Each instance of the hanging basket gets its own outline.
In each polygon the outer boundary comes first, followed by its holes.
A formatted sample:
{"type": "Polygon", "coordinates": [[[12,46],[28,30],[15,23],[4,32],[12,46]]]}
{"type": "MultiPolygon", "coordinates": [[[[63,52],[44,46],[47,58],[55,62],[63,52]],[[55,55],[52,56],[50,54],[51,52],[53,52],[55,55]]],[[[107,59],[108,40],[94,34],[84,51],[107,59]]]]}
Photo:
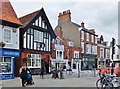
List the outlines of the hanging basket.
{"type": "Polygon", "coordinates": [[[0,46],[3,47],[5,46],[5,43],[4,42],[0,42],[0,46]]]}

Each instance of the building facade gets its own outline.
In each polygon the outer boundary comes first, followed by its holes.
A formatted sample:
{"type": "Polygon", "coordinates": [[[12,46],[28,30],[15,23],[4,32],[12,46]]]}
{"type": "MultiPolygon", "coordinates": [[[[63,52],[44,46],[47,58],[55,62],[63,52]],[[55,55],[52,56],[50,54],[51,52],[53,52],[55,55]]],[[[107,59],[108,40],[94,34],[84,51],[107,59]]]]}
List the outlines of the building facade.
{"type": "Polygon", "coordinates": [[[3,22],[1,23],[0,24],[0,30],[1,28],[0,33],[0,73],[1,77],[0,75],[0,80],[3,79],[1,80],[13,79],[15,74],[15,71],[14,71],[16,67],[15,68],[16,64],[15,61],[19,61],[20,60],[19,56],[20,58],[19,42],[19,26],[21,26],[21,23],[18,18],[10,2],[9,1],[9,0],[6,1],[8,2],[4,2],[0,1],[1,6],[0,9],[3,9],[0,12],[0,22],[3,22]]]}
{"type": "Polygon", "coordinates": [[[39,72],[39,68],[40,70],[41,66],[44,66],[46,68],[46,72],[49,73],[50,63],[49,65],[50,61],[50,57],[52,49],[52,39],[55,39],[56,36],[53,30],[47,17],[43,8],[39,10],[24,16],[20,18],[20,20],[23,25],[20,29],[20,49],[22,50],[21,55],[20,65],[18,66],[20,66],[25,63],[27,64],[28,68],[30,68],[32,72],[32,74],[38,74],[39,72]]]}
{"type": "Polygon", "coordinates": [[[80,42],[82,43],[80,43],[82,51],[81,50],[82,56],[82,68],[83,70],[86,69],[84,70],[88,69],[92,69],[97,66],[97,58],[96,60],[97,54],[97,36],[94,29],[89,30],[85,28],[84,23],[84,22],[81,23],[82,29],[80,31],[80,42]]]}
{"type": "Polygon", "coordinates": [[[72,22],[71,18],[71,14],[70,10],[66,10],[68,11],[64,11],[60,13],[59,12],[58,19],[58,24],[55,28],[55,32],[60,38],[65,39],[63,40],[67,43],[66,44],[64,47],[65,51],[64,49],[64,53],[68,54],[64,57],[67,58],[69,63],[68,64],[72,67],[70,68],[77,69],[81,67],[79,63],[81,56],[80,40],[80,31],[79,31],[81,27],[80,25],[73,22],[72,22]]]}
{"type": "Polygon", "coordinates": [[[98,60],[98,66],[99,64],[102,68],[109,67],[110,63],[110,45],[109,47],[108,42],[105,42],[102,34],[99,39],[98,37],[98,42],[97,40],[98,44],[98,48],[97,46],[98,54],[98,58],[97,56],[98,60]]]}

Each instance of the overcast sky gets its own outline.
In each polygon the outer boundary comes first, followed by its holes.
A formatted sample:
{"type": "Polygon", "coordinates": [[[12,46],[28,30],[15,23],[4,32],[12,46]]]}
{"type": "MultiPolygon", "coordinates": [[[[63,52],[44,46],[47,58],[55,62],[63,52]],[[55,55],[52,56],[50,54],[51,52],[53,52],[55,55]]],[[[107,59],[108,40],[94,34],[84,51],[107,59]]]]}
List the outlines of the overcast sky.
{"type": "Polygon", "coordinates": [[[113,36],[116,40],[117,39],[118,33],[118,0],[106,0],[102,1],[90,0],[83,0],[85,1],[79,0],[67,0],[63,1],[57,0],[24,0],[26,2],[24,2],[20,0],[10,0],[13,7],[16,12],[17,16],[20,17],[37,10],[41,9],[41,7],[43,7],[46,13],[53,28],[54,29],[57,24],[58,20],[58,14],[63,11],[70,9],[72,18],[72,21],[78,24],[79,24],[83,21],[85,23],[85,27],[88,29],[94,29],[96,30],[96,34],[100,36],[101,35],[103,35],[106,42],[107,41],[111,41],[111,40],[113,36]]]}

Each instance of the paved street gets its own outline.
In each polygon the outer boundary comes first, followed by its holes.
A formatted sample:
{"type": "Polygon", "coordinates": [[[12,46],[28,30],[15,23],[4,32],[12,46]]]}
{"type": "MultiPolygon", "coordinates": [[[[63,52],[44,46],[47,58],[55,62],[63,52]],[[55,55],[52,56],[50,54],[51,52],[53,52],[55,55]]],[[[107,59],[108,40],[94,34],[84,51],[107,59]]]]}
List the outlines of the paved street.
{"type": "MultiPolygon", "coordinates": [[[[33,76],[33,77],[35,84],[31,86],[27,86],[30,87],[95,87],[95,83],[97,79],[97,77],[84,77],[86,76],[79,78],[77,78],[77,75],[73,74],[72,75],[66,74],[65,77],[65,79],[53,79],[52,80],[51,75],[45,75],[45,77],[46,78],[42,79],[37,75],[33,76]]],[[[21,87],[21,79],[20,78],[16,78],[13,80],[6,80],[8,81],[4,80],[2,83],[2,86],[5,87],[21,87]]]]}

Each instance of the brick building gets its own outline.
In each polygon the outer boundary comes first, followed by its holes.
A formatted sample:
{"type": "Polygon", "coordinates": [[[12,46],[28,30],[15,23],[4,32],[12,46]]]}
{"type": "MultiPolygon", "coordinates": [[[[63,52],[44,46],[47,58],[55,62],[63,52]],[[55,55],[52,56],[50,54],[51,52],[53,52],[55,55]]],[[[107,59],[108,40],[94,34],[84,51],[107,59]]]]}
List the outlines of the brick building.
{"type": "Polygon", "coordinates": [[[82,22],[81,25],[82,27],[80,31],[80,43],[81,41],[80,45],[82,50],[81,52],[82,56],[82,69],[91,69],[97,66],[97,58],[96,60],[97,54],[97,36],[94,29],[89,30],[85,28],[84,22],[82,22]]]}
{"type": "Polygon", "coordinates": [[[98,64],[102,65],[100,66],[104,68],[106,68],[104,67],[111,65],[107,62],[110,61],[110,46],[108,46],[108,42],[105,42],[102,34],[100,37],[101,38],[96,39],[98,40],[97,43],[98,41],[97,51],[98,55],[97,53],[98,60],[98,64]]]}
{"type": "Polygon", "coordinates": [[[59,36],[60,39],[63,40],[64,50],[64,54],[63,54],[65,59],[68,59],[68,65],[69,63],[71,67],[75,69],[77,69],[79,65],[80,68],[80,66],[79,61],[81,57],[81,53],[80,49],[81,51],[80,44],[80,32],[79,30],[81,26],[80,25],[75,23],[71,21],[71,14],[70,10],[66,10],[68,11],[65,11],[61,13],[59,13],[58,20],[58,24],[55,28],[55,30],[54,30],[57,36],[59,36]],[[73,60],[75,59],[78,61],[73,60]]]}

